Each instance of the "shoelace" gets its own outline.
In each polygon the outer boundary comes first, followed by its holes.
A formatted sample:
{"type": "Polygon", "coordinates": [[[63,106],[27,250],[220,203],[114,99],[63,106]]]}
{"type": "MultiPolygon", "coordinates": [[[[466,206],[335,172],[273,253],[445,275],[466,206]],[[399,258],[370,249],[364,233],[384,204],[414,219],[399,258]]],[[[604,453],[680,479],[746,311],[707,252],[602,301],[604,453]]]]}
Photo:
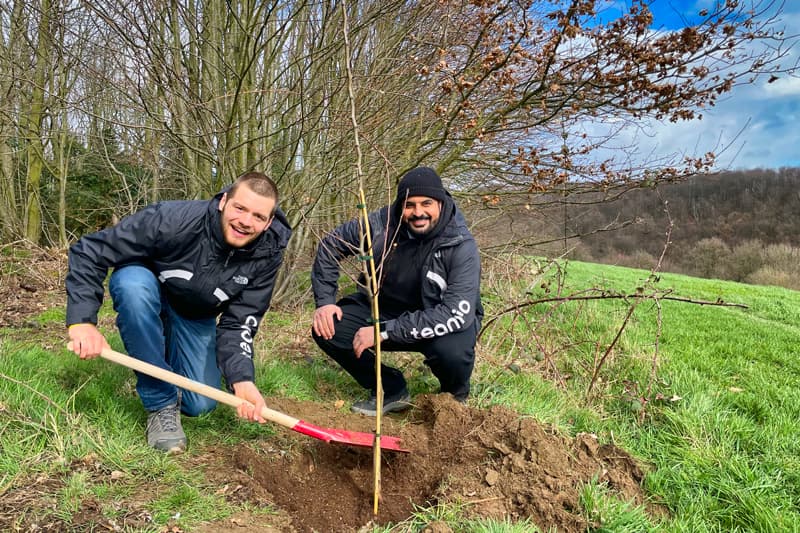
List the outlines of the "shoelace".
{"type": "Polygon", "coordinates": [[[156,413],[157,422],[163,431],[168,432],[174,432],[178,430],[176,422],[176,407],[168,407],[161,410],[156,413]]]}

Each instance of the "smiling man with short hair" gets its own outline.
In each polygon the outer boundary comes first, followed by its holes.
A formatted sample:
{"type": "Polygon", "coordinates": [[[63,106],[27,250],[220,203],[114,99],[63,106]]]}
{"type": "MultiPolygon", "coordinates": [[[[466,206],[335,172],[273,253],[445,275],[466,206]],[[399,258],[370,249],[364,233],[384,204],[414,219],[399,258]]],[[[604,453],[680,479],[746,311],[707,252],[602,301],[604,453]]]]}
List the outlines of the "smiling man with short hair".
{"type": "MultiPolygon", "coordinates": [[[[466,401],[470,391],[470,379],[474,365],[476,340],[483,312],[480,299],[480,259],[478,249],[461,213],[436,172],[429,167],[419,167],[407,172],[400,181],[394,204],[369,214],[374,256],[378,265],[381,344],[383,350],[420,352],[441,386],[441,392],[450,393],[459,401],[466,401]]],[[[337,301],[339,265],[344,258],[356,254],[363,236],[359,220],[352,220],[340,226],[323,239],[318,248],[312,272],[312,284],[317,308],[313,316],[312,335],[317,344],[364,388],[370,391],[369,399],[353,403],[351,410],[370,416],[377,415],[375,356],[372,350],[375,343],[369,298],[362,290],[337,301]]],[[[381,375],[384,392],[383,413],[404,410],[410,406],[410,395],[402,371],[382,364],[381,375]]]]}
{"type": "MultiPolygon", "coordinates": [[[[264,400],[254,382],[253,339],[271,298],[275,280],[291,232],[288,221],[277,206],[278,192],[275,183],[263,173],[251,172],[240,176],[231,187],[208,201],[169,201],[153,204],[119,222],[116,226],[83,237],[69,249],[69,270],[66,280],[68,333],[75,353],[83,359],[95,358],[109,344],[97,328],[97,314],[103,299],[103,284],[109,269],[114,269],[108,284],[117,317],[117,326],[128,354],[138,359],[214,387],[220,387],[222,376],[235,395],[248,401],[238,408],[238,416],[260,422],[264,400]]],[[[180,422],[180,412],[193,417],[214,409],[217,402],[193,392],[176,390],[176,386],[137,372],[137,392],[148,414],[146,435],[150,446],[171,453],[184,450],[187,441],[180,422]]]]}

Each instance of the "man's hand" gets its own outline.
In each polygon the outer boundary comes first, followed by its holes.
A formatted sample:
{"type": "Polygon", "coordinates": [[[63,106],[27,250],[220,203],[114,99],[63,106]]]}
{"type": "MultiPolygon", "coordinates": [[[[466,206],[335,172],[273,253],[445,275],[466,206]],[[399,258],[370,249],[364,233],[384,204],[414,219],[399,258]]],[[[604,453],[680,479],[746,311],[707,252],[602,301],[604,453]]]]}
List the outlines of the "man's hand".
{"type": "Polygon", "coordinates": [[[233,384],[234,395],[246,401],[237,407],[237,415],[241,418],[262,423],[267,422],[261,415],[262,409],[267,406],[262,396],[255,384],[249,381],[238,382],[233,384]]]}
{"type": "Polygon", "coordinates": [[[375,344],[375,328],[372,326],[366,326],[359,329],[353,339],[353,348],[355,352],[356,358],[360,358],[363,351],[374,346],[375,344]]]}
{"type": "Polygon", "coordinates": [[[313,316],[313,330],[316,335],[326,340],[330,340],[335,335],[335,328],[334,315],[338,320],[342,320],[342,310],[338,305],[332,304],[327,304],[316,309],[313,316]]]}
{"type": "Polygon", "coordinates": [[[82,359],[90,359],[98,357],[104,348],[110,349],[110,346],[103,335],[99,331],[95,325],[90,323],[74,324],[69,327],[68,331],[68,335],[72,343],[72,351],[82,359]]]}

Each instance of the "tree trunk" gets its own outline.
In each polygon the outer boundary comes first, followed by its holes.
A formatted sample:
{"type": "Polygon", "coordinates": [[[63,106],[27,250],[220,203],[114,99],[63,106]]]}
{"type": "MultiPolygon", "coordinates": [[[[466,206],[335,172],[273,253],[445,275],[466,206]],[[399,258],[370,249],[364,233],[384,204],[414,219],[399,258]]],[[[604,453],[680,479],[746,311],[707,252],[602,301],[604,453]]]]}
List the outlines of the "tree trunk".
{"type": "Polygon", "coordinates": [[[41,181],[44,164],[43,144],[41,136],[45,94],[44,90],[47,70],[49,61],[48,55],[50,48],[50,0],[42,0],[40,14],[41,18],[38,31],[32,91],[26,119],[26,152],[27,158],[26,183],[25,238],[35,244],[39,244],[42,236],[41,181]]]}
{"type": "Polygon", "coordinates": [[[0,243],[22,236],[22,227],[21,212],[17,208],[19,196],[17,192],[17,181],[16,176],[17,166],[11,142],[15,135],[15,125],[10,118],[14,116],[13,111],[19,101],[19,92],[11,90],[16,82],[15,73],[17,69],[15,58],[20,55],[19,44],[23,35],[22,10],[24,2],[18,0],[14,2],[9,21],[8,41],[4,41],[0,36],[0,72],[4,73],[0,78],[0,94],[5,95],[0,101],[0,116],[5,117],[0,123],[0,243]]]}

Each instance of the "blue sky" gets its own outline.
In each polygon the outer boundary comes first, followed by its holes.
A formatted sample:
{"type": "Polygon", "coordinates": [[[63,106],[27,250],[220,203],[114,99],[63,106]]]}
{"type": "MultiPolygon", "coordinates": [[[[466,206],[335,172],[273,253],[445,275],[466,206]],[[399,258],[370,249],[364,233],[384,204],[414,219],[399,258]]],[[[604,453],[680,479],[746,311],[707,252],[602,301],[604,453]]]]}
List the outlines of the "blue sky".
{"type": "MultiPolygon", "coordinates": [[[[800,166],[800,72],[795,78],[784,76],[769,85],[765,76],[754,84],[736,87],[719,101],[715,107],[703,111],[703,119],[675,124],[649,123],[645,134],[628,130],[620,135],[619,144],[635,143],[641,154],[656,157],[677,154],[700,154],[710,151],[718,152],[718,168],[776,168],[784,166],[800,166]],[[721,154],[719,146],[727,147],[721,154]]],[[[654,16],[653,29],[664,31],[684,27],[686,21],[695,21],[701,9],[710,7],[714,0],[654,0],[651,6],[654,16]]],[[[775,25],[779,29],[785,30],[786,35],[800,35],[800,0],[786,0],[775,25]]],[[[623,0],[607,0],[600,10],[600,17],[612,16],[629,1],[623,0]]],[[[786,65],[797,62],[800,55],[800,43],[781,64],[786,65]]],[[[749,5],[758,0],[739,0],[749,5]]]]}

